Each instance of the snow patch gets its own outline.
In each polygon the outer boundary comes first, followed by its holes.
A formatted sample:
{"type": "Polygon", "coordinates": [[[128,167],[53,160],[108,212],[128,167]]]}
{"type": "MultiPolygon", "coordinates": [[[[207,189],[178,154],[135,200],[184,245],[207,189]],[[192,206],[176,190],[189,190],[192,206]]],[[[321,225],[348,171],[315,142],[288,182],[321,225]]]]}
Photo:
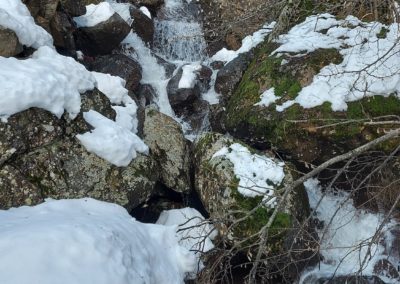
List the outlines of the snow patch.
{"type": "Polygon", "coordinates": [[[141,12],[149,18],[152,19],[152,17],[150,11],[146,8],[148,7],[142,6],[139,8],[141,10],[139,11],[143,11],[141,12]]]}
{"type": "Polygon", "coordinates": [[[157,224],[169,226],[173,226],[177,225],[177,234],[179,238],[179,244],[195,254],[198,260],[199,265],[198,270],[199,271],[204,267],[200,259],[201,254],[207,252],[214,248],[212,241],[217,235],[217,231],[215,230],[214,226],[204,219],[200,212],[192,208],[184,208],[182,209],[176,209],[163,211],[157,221],[157,224]]]}
{"type": "Polygon", "coordinates": [[[239,180],[238,191],[243,195],[249,197],[264,196],[263,201],[265,205],[272,208],[276,206],[275,188],[281,184],[285,176],[283,162],[276,162],[270,158],[256,154],[251,154],[249,149],[236,142],[228,147],[224,147],[213,155],[212,159],[219,157],[224,157],[231,161],[234,166],[234,171],[235,175],[239,180]]]}
{"type": "Polygon", "coordinates": [[[46,46],[53,47],[53,40],[50,34],[41,27],[35,24],[34,20],[26,6],[19,0],[0,0],[0,26],[13,30],[16,34],[18,38],[20,43],[26,46],[35,48],[36,49],[42,46],[46,46]]]}
{"type": "Polygon", "coordinates": [[[32,107],[42,108],[49,111],[60,118],[66,109],[72,119],[80,112],[80,94],[92,89],[95,87],[95,79],[92,74],[72,58],[59,55],[56,51],[49,47],[45,46],[39,48],[29,59],[21,60],[14,58],[6,58],[0,57],[0,94],[0,118],[5,122],[9,116],[32,107]]]}
{"type": "Polygon", "coordinates": [[[111,6],[108,2],[102,2],[98,4],[91,4],[86,6],[86,14],[78,17],[74,17],[74,21],[77,25],[77,27],[91,27],[95,26],[100,23],[108,20],[115,12],[111,6]]]}
{"type": "Polygon", "coordinates": [[[267,107],[273,103],[275,103],[278,98],[279,100],[279,97],[276,97],[275,94],[275,88],[271,88],[267,90],[260,96],[261,101],[255,104],[255,106],[260,106],[267,107]]]}
{"type": "Polygon", "coordinates": [[[84,118],[95,129],[90,132],[76,136],[85,148],[90,152],[95,154],[113,164],[120,167],[128,166],[131,161],[137,156],[137,152],[142,153],[148,153],[148,147],[138,136],[119,124],[105,117],[96,111],[91,110],[83,114],[84,118]]]}
{"type": "MultiPolygon", "coordinates": [[[[369,242],[384,219],[384,215],[370,213],[364,210],[358,210],[353,206],[353,202],[348,193],[344,192],[324,192],[317,179],[312,179],[305,182],[304,184],[308,194],[311,208],[313,208],[315,215],[319,220],[324,222],[325,226],[330,224],[324,236],[323,235],[325,228],[317,230],[320,238],[320,252],[324,258],[319,265],[310,271],[306,272],[301,278],[300,283],[310,283],[308,279],[315,277],[330,277],[334,275],[351,275],[357,272],[360,268],[368,250],[369,242]]],[[[392,221],[384,225],[382,232],[381,242],[377,242],[372,244],[370,253],[367,257],[367,261],[362,268],[362,275],[366,276],[373,275],[373,268],[377,261],[384,258],[391,260],[391,257],[385,253],[390,250],[385,249],[383,239],[387,245],[391,243],[392,237],[390,230],[396,224],[392,221]]],[[[397,283],[396,280],[389,281],[385,279],[389,283],[397,283]]]]}
{"type": "Polygon", "coordinates": [[[57,201],[48,199],[45,203],[32,207],[25,207],[15,208],[5,211],[0,210],[0,278],[2,283],[13,284],[25,284],[36,283],[47,284],[94,283],[101,284],[160,283],[183,284],[187,274],[195,272],[197,267],[195,255],[179,244],[176,234],[176,226],[166,226],[140,223],[130,216],[125,209],[117,205],[86,198],[77,200],[61,200],[57,201]]]}

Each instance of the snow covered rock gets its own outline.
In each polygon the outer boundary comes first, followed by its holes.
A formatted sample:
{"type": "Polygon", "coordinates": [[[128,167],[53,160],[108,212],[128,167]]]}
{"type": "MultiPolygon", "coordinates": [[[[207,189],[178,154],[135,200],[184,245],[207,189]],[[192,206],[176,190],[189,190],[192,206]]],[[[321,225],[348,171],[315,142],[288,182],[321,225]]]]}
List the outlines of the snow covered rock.
{"type": "Polygon", "coordinates": [[[78,21],[80,28],[75,32],[77,48],[85,54],[90,56],[103,55],[110,53],[114,49],[115,49],[130,32],[130,27],[118,13],[114,13],[108,17],[100,18],[104,16],[101,12],[101,15],[92,20],[91,18],[87,19],[90,15],[80,17],[86,17],[83,19],[78,21]]]}
{"type": "MultiPolygon", "coordinates": [[[[195,188],[212,220],[227,220],[223,223],[217,222],[216,226],[220,234],[227,238],[231,243],[236,243],[257,233],[267,222],[282,187],[294,180],[289,165],[285,164],[268,154],[260,155],[252,152],[250,148],[237,143],[232,139],[216,133],[203,133],[195,143],[194,147],[195,171],[195,188]],[[245,213],[231,213],[232,211],[239,212],[249,212],[261,203],[263,204],[254,215],[228,229],[236,220],[243,217],[245,213]]],[[[306,229],[308,233],[300,233],[299,225],[302,220],[306,220],[310,213],[309,202],[303,186],[292,193],[282,211],[278,214],[277,225],[282,231],[278,239],[270,242],[270,246],[275,246],[277,254],[282,253],[282,261],[286,257],[300,260],[309,258],[310,263],[316,260],[311,251],[299,250],[303,252],[286,255],[289,250],[285,245],[292,244],[293,239],[297,234],[298,240],[294,246],[303,247],[315,245],[308,234],[314,234],[311,226],[306,229]]],[[[297,277],[296,269],[309,265],[308,261],[300,261],[294,266],[284,268],[290,277],[297,277]]],[[[271,253],[268,257],[277,257],[271,253]]]]}
{"type": "Polygon", "coordinates": [[[201,65],[183,65],[170,80],[167,85],[168,97],[171,105],[175,112],[181,113],[185,107],[190,107],[190,105],[200,98],[200,88],[198,83],[198,75],[197,75],[201,68],[201,65]]]}
{"type": "Polygon", "coordinates": [[[44,203],[34,207],[27,207],[15,208],[5,211],[0,211],[0,252],[0,270],[2,282],[10,284],[27,284],[32,283],[51,284],[92,283],[103,284],[160,283],[183,284],[187,275],[196,272],[197,264],[194,254],[178,243],[179,239],[176,235],[176,226],[166,226],[140,223],[130,216],[127,211],[117,205],[86,198],[77,200],[48,200],[44,203]]]}
{"type": "Polygon", "coordinates": [[[129,90],[130,92],[134,92],[138,90],[139,85],[142,78],[142,68],[139,63],[127,56],[122,54],[111,54],[97,57],[89,66],[90,70],[98,72],[105,73],[120,77],[126,81],[125,88],[129,90]]]}
{"type": "Polygon", "coordinates": [[[178,192],[185,192],[189,191],[191,187],[190,170],[190,145],[188,140],[186,140],[182,132],[181,125],[172,118],[159,112],[152,104],[145,109],[144,136],[144,142],[149,146],[151,155],[156,159],[158,164],[162,182],[168,187],[178,192]]]}
{"type": "Polygon", "coordinates": [[[23,48],[19,41],[17,36],[14,31],[11,30],[0,26],[0,56],[7,57],[14,56],[22,52],[23,48]]]}

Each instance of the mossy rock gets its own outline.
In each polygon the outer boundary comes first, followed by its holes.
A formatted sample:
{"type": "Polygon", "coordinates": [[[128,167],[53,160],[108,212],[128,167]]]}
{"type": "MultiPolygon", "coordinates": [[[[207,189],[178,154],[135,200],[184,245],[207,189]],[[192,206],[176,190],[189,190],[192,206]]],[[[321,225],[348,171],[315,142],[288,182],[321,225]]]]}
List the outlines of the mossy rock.
{"type": "MultiPolygon", "coordinates": [[[[300,90],[311,83],[314,75],[318,73],[322,67],[332,63],[340,63],[342,59],[338,51],[334,49],[319,50],[301,57],[282,57],[270,56],[271,52],[276,49],[277,44],[266,43],[258,49],[256,56],[243,77],[241,82],[228,103],[224,123],[228,132],[251,145],[261,149],[275,148],[289,155],[298,160],[309,162],[320,163],[339,154],[349,151],[378,137],[397,126],[390,123],[375,125],[369,123],[374,118],[400,114],[400,101],[395,95],[367,97],[359,101],[348,103],[348,111],[333,112],[329,103],[310,109],[305,109],[296,104],[281,112],[277,112],[274,103],[268,107],[254,106],[260,99],[261,93],[270,88],[274,87],[276,96],[280,97],[276,103],[281,104],[296,97],[300,90]],[[287,60],[287,64],[282,64],[282,60],[287,60]]],[[[390,150],[399,143],[400,139],[395,139],[379,146],[382,150],[390,150]]],[[[388,122],[393,118],[387,117],[388,122]]]]}
{"type": "MultiPolygon", "coordinates": [[[[227,158],[220,156],[212,158],[214,154],[222,148],[239,142],[245,147],[244,143],[216,133],[205,133],[195,142],[195,187],[207,211],[215,222],[220,234],[233,245],[237,245],[242,251],[255,256],[257,240],[256,234],[267,224],[274,209],[263,206],[259,206],[262,201],[262,196],[252,198],[243,196],[238,190],[239,180],[235,175],[232,162],[227,158]],[[243,221],[238,222],[241,218],[243,221]]],[[[309,202],[304,187],[300,186],[290,196],[285,207],[278,214],[269,232],[269,240],[264,253],[270,257],[278,256],[283,257],[289,252],[288,244],[293,245],[294,236],[298,237],[300,245],[303,236],[299,231],[299,226],[310,214],[309,202]]],[[[285,177],[282,183],[274,188],[277,193],[287,184],[293,181],[294,173],[290,164],[285,164],[285,177]]],[[[271,158],[275,159],[271,154],[261,153],[271,158]]],[[[251,149],[252,154],[257,150],[251,149]]],[[[293,259],[299,257],[292,255],[293,259]]]]}

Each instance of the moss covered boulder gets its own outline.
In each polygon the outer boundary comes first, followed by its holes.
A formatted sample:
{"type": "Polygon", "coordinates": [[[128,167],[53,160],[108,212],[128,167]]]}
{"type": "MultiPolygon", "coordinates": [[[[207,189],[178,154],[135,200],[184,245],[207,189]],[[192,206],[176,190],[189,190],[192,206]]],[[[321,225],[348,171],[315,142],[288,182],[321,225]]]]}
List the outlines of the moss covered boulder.
{"type": "MultiPolygon", "coordinates": [[[[280,112],[276,110],[276,106],[294,99],[303,88],[311,84],[315,75],[325,66],[331,63],[338,64],[344,60],[337,49],[320,49],[303,56],[284,56],[269,55],[279,46],[274,43],[266,43],[257,50],[255,58],[246,72],[227,105],[224,117],[224,124],[228,132],[254,146],[261,149],[274,148],[289,155],[298,160],[309,162],[319,163],[364,144],[383,134],[397,126],[391,123],[394,115],[400,115],[400,101],[396,95],[378,96],[370,96],[360,100],[347,103],[348,107],[347,111],[332,111],[330,103],[325,103],[317,107],[305,109],[297,104],[291,106],[280,112]],[[256,105],[260,100],[260,94],[273,87],[278,100],[267,107],[256,105]],[[377,119],[381,123],[374,123],[377,119]]],[[[400,142],[395,140],[380,146],[385,150],[391,149],[400,142]]]]}
{"type": "MultiPolygon", "coordinates": [[[[245,145],[232,139],[216,133],[206,133],[195,143],[195,186],[206,209],[215,222],[220,234],[233,245],[235,245],[252,257],[257,249],[258,233],[267,223],[273,211],[275,203],[270,198],[279,197],[281,189],[287,184],[293,181],[293,173],[289,164],[284,164],[276,159],[271,154],[259,155],[245,145]],[[275,167],[274,171],[282,171],[283,176],[276,180],[273,172],[265,181],[265,172],[270,171],[269,167],[275,167]],[[248,161],[232,161],[230,154],[241,156],[240,151],[248,156],[248,161]],[[250,176],[240,172],[240,167],[250,171],[250,176]],[[252,161],[258,161],[265,162],[265,167],[258,163],[252,165],[252,161]],[[225,155],[221,155],[221,151],[225,151],[225,155]],[[258,194],[261,190],[265,194],[258,194]],[[257,169],[254,165],[260,165],[257,169]]],[[[303,187],[299,187],[290,196],[285,207],[279,212],[269,234],[269,241],[264,253],[265,257],[277,258],[275,263],[283,264],[289,258],[297,260],[296,267],[303,267],[314,260],[313,243],[310,237],[313,233],[306,220],[310,213],[308,198],[303,187]],[[294,252],[293,247],[300,248],[301,253],[294,252]],[[299,230],[300,225],[305,221],[306,226],[299,230]]],[[[287,269],[289,277],[296,278],[294,266],[287,269]]]]}

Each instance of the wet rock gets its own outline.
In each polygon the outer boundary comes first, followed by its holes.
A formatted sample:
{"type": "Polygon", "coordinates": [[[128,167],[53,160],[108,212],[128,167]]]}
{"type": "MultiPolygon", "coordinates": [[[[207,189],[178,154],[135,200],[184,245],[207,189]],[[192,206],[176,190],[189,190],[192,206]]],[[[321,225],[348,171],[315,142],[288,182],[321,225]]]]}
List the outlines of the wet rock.
{"type": "Polygon", "coordinates": [[[181,67],[174,76],[169,80],[167,87],[168,97],[171,105],[174,110],[178,115],[182,114],[185,107],[191,106],[194,102],[200,98],[201,91],[199,84],[195,84],[193,88],[179,88],[179,83],[182,77],[183,71],[181,67]]]}
{"type": "Polygon", "coordinates": [[[154,29],[154,25],[153,20],[148,17],[139,9],[132,7],[131,6],[130,11],[131,17],[133,18],[133,22],[131,26],[134,32],[136,32],[139,37],[146,43],[152,46],[153,41],[154,29]]]}
{"type": "Polygon", "coordinates": [[[162,5],[164,4],[164,0],[128,0],[128,2],[129,2],[136,6],[145,6],[155,11],[162,5]]]}
{"type": "Polygon", "coordinates": [[[207,91],[210,87],[211,77],[213,73],[211,69],[208,67],[202,65],[197,77],[200,85],[201,92],[203,93],[207,91]]]}
{"type": "Polygon", "coordinates": [[[158,164],[158,171],[161,175],[161,180],[164,185],[178,192],[185,192],[189,191],[191,187],[190,174],[190,148],[189,141],[186,140],[182,132],[180,124],[170,117],[159,112],[154,106],[150,105],[145,109],[144,136],[144,141],[149,146],[151,154],[154,157],[158,164]]]}
{"type": "Polygon", "coordinates": [[[119,45],[123,39],[127,36],[130,31],[130,26],[115,12],[109,19],[96,25],[92,27],[82,27],[77,30],[75,34],[77,49],[81,50],[85,55],[93,56],[100,55],[104,55],[109,53],[119,45]]]}
{"type": "Polygon", "coordinates": [[[125,55],[121,54],[112,54],[98,57],[90,64],[90,70],[98,72],[106,73],[123,78],[126,82],[126,87],[129,91],[134,92],[138,90],[139,85],[142,78],[142,66],[133,59],[125,55]]]}
{"type": "Polygon", "coordinates": [[[241,54],[218,71],[215,85],[215,89],[218,93],[222,94],[223,98],[225,101],[229,100],[232,95],[232,93],[236,88],[241,80],[243,75],[250,63],[253,57],[253,53],[251,52],[241,54]]]}
{"type": "Polygon", "coordinates": [[[145,107],[149,105],[154,102],[154,100],[157,96],[157,94],[153,87],[152,86],[148,84],[143,84],[145,85],[140,85],[138,90],[136,94],[137,99],[139,102],[140,106],[145,107]]]}
{"type": "Polygon", "coordinates": [[[68,15],[63,12],[57,11],[52,19],[50,23],[50,29],[54,42],[54,44],[57,48],[59,52],[64,54],[71,55],[75,54],[75,43],[73,34],[76,29],[71,19],[68,15]]]}
{"type": "Polygon", "coordinates": [[[210,66],[215,70],[219,70],[224,67],[224,62],[220,61],[215,61],[211,63],[210,66]]]}
{"type": "Polygon", "coordinates": [[[0,210],[3,210],[24,205],[33,205],[44,201],[40,190],[22,175],[17,168],[7,165],[0,169],[0,210]]]}
{"type": "Polygon", "coordinates": [[[70,16],[75,17],[77,17],[85,14],[86,12],[86,7],[84,6],[89,5],[83,0],[60,0],[61,8],[62,6],[63,11],[70,16]]]}
{"type": "Polygon", "coordinates": [[[20,44],[17,36],[14,31],[11,30],[0,26],[0,56],[5,57],[9,57],[14,56],[22,52],[23,49],[21,44],[20,44]]]}
{"type": "Polygon", "coordinates": [[[176,68],[176,65],[168,61],[167,61],[159,56],[158,56],[155,54],[152,55],[156,58],[158,64],[163,66],[165,70],[167,79],[168,78],[171,78],[176,68]]]}

